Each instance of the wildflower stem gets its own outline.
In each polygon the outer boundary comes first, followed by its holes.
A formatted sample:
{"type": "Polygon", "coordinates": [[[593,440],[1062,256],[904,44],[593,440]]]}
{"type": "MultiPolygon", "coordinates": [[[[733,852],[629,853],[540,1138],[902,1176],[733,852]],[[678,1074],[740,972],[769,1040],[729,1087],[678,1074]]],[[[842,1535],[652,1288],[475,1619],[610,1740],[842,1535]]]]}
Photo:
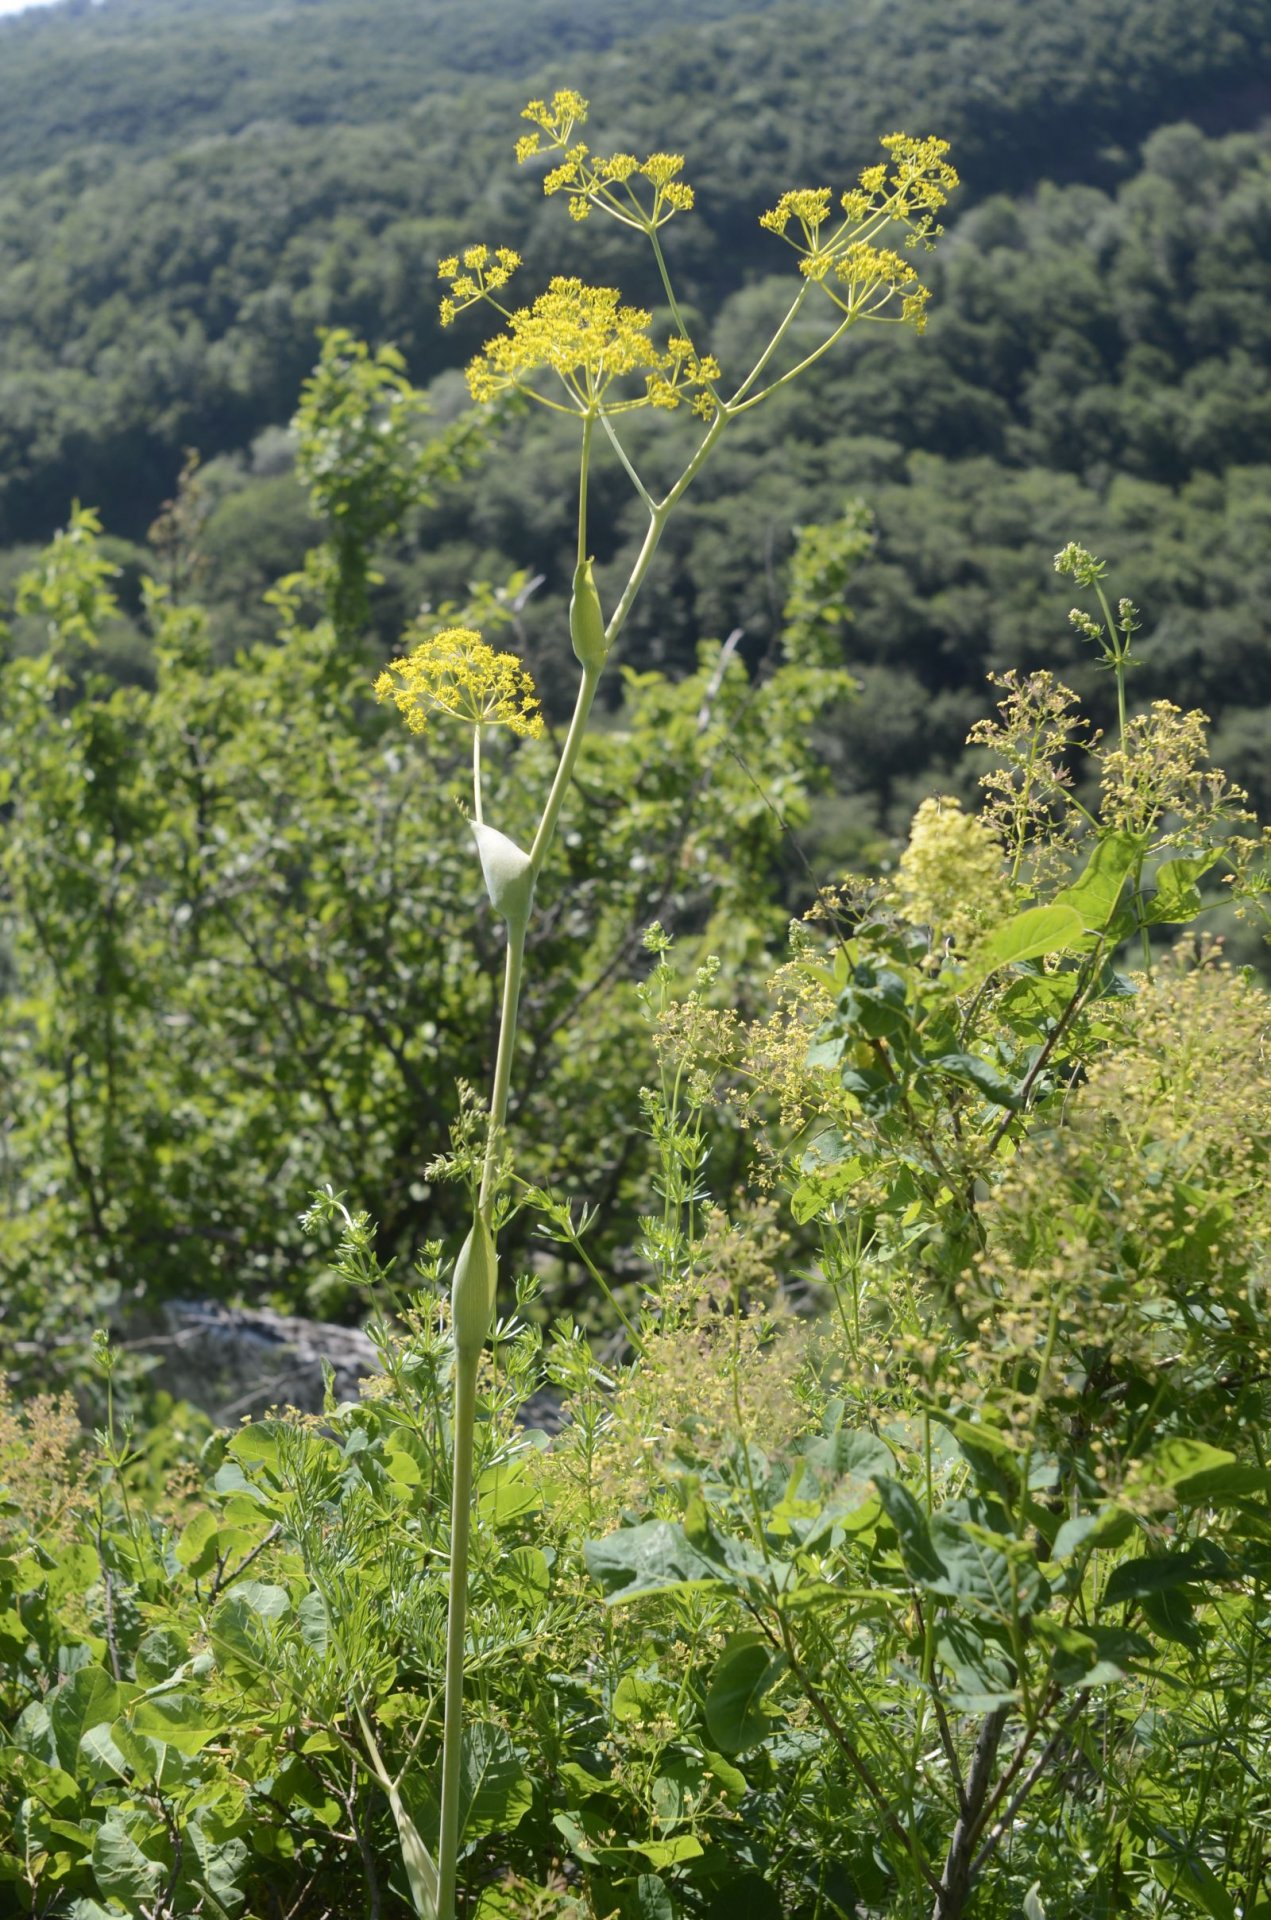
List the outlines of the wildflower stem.
{"type": "MultiPolygon", "coordinates": [[[[1123,634],[1115,622],[1106,595],[1096,581],[1095,590],[1108,632],[1110,647],[1108,658],[1114,674],[1118,707],[1118,752],[1125,753],[1127,727],[1127,706],[1125,688],[1125,675],[1130,643],[1129,627],[1123,634]]],[[[1142,880],[1143,859],[1140,855],[1132,874],[1132,900],[1139,933],[1144,969],[1150,982],[1153,971],[1150,937],[1143,909],[1142,880]]]]}
{"type": "Polygon", "coordinates": [[[810,282],[804,281],[786,314],[752,370],[728,404],[728,411],[734,411],[760,376],[798,314],[809,292],[810,282]]]}
{"type": "Polygon", "coordinates": [[[518,920],[507,921],[507,942],[499,1037],[491,1099],[489,1122],[478,1208],[489,1226],[499,1157],[499,1144],[505,1127],[513,1056],[515,1046],[520,988],[528,917],[528,912],[518,920]]]}
{"type": "Polygon", "coordinates": [[[481,772],[481,725],[473,726],[473,776],[474,798],[474,816],[477,824],[483,824],[481,772]]]}
{"type": "Polygon", "coordinates": [[[647,509],[653,510],[654,502],[617,435],[607,413],[602,411],[600,416],[603,427],[628,476],[647,509]]]}
{"type": "MultiPolygon", "coordinates": [[[[845,317],[823,342],[794,366],[756,394],[752,394],[740,407],[737,403],[737,395],[729,405],[730,412],[741,412],[759,404],[781,388],[802,375],[836,344],[858,316],[859,308],[853,308],[845,312],[845,317]]],[[[759,363],[759,368],[766,361],[797,308],[797,301],[759,363]]]]}
{"type": "MultiPolygon", "coordinates": [[[[682,315],[673,288],[658,235],[656,226],[650,226],[648,234],[673,320],[680,336],[688,340],[691,336],[682,315]]],[[[710,393],[718,406],[719,398],[712,383],[706,382],[706,391],[710,393]]]]}
{"type": "Polygon", "coordinates": [[[580,460],[580,476],[579,481],[577,563],[580,567],[587,560],[587,512],[590,454],[596,414],[594,410],[590,409],[583,415],[580,460]]]}
{"type": "Polygon", "coordinates": [[[461,1782],[463,1690],[477,1376],[480,1348],[456,1348],[454,1368],[453,1474],[443,1734],[443,1748],[438,1869],[438,1920],[452,1920],[455,1904],[459,1839],[459,1802],[461,1782]]]}

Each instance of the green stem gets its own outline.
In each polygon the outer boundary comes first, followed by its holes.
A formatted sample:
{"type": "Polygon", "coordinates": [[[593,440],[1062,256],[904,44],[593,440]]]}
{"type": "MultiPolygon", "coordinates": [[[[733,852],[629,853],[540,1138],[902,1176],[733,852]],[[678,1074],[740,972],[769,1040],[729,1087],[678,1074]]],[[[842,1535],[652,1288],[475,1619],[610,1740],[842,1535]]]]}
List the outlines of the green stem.
{"type": "Polygon", "coordinates": [[[580,472],[578,510],[577,564],[581,566],[588,557],[586,541],[587,525],[588,485],[591,444],[596,415],[590,409],[583,417],[580,460],[580,472]]]}
{"type": "Polygon", "coordinates": [[[805,281],[798,292],[776,331],[748,376],[737,390],[728,404],[728,411],[735,410],[760,376],[795,319],[808,294],[810,283],[805,281]]]}
{"type": "MultiPolygon", "coordinates": [[[[481,1349],[456,1348],[453,1424],[453,1478],[440,1823],[438,1920],[454,1920],[459,1840],[459,1803],[462,1745],[464,1659],[477,1375],[481,1349]]],[[[523,914],[507,920],[507,945],[499,1037],[478,1208],[490,1227],[498,1175],[499,1145],[506,1122],[531,892],[523,914]]],[[[531,877],[536,882],[549,850],[592,707],[601,668],[583,668],[576,704],[553,781],[529,853],[531,877]]],[[[652,509],[645,540],[606,633],[610,645],[620,629],[650,563],[666,519],[723,430],[727,415],[718,413],[679,480],[664,500],[652,509]]],[[[578,515],[578,552],[580,564],[586,557],[588,471],[594,413],[584,413],[578,515]]]]}
{"type": "Polygon", "coordinates": [[[453,1920],[456,1895],[461,1775],[464,1665],[477,1377],[481,1349],[456,1349],[453,1430],[453,1475],[447,1632],[444,1697],[443,1747],[438,1870],[438,1920],[453,1920]]]}
{"type": "Polygon", "coordinates": [[[479,723],[473,727],[473,776],[474,798],[474,816],[477,824],[483,824],[481,771],[481,727],[479,723]]]}
{"type": "Polygon", "coordinates": [[[499,1144],[506,1122],[512,1064],[515,1046],[520,992],[528,915],[519,922],[507,922],[507,942],[500,1026],[485,1153],[478,1206],[488,1225],[493,1201],[499,1153],[499,1144]]]}

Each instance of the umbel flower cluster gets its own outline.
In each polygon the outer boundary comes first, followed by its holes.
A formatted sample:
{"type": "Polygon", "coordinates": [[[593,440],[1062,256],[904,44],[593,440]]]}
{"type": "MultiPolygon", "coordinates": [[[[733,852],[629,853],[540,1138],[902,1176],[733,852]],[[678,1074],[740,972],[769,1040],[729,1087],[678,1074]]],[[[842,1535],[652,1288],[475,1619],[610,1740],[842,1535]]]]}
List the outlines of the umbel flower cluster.
{"type": "Polygon", "coordinates": [[[522,114],[540,130],[518,139],[516,150],[518,165],[544,153],[558,152],[564,157],[544,178],[544,191],[548,196],[565,190],[572,219],[584,221],[595,207],[640,230],[655,230],[677,213],[693,209],[694,190],[678,178],[684,167],[684,156],[658,152],[640,162],[634,154],[618,153],[606,158],[593,157],[585,142],[570,143],[575,128],[587,120],[588,102],[572,89],[561,89],[554,94],[550,105],[541,100],[531,101],[522,114]],[[647,207],[639,189],[652,187],[652,201],[647,207]]]}
{"type": "Polygon", "coordinates": [[[442,714],[478,727],[502,724],[519,736],[537,738],[545,731],[532,678],[515,654],[495,652],[476,630],[456,627],[442,630],[420,643],[406,656],[393,660],[375,680],[376,699],[393,701],[414,733],[425,732],[429,714],[442,714]]]}
{"type": "MultiPolygon", "coordinates": [[[[480,301],[492,306],[506,325],[469,364],[466,377],[474,400],[485,403],[515,391],[557,411],[607,415],[647,406],[672,410],[685,401],[708,422],[724,405],[719,364],[689,340],[667,278],[658,235],[671,217],[694,207],[693,189],[682,180],[683,156],[671,153],[595,155],[575,134],[587,119],[588,101],[571,89],[561,89],[547,101],[532,100],[523,113],[536,129],[517,141],[517,162],[559,157],[542,180],[545,194],[567,193],[570,215],[581,222],[597,211],[647,236],[655,251],[679,330],[663,347],[653,342],[649,311],[622,304],[618,290],[559,276],[530,305],[511,311],[498,298],[522,260],[513,249],[478,243],[439,261],[439,277],[449,285],[439,308],[443,327],[480,301]]],[[[829,187],[791,191],[761,217],[761,224],[796,248],[802,275],[822,288],[847,321],[869,318],[924,327],[927,293],[912,262],[883,242],[902,231],[906,246],[929,245],[941,230],[935,219],[958,181],[943,140],[893,133],[882,140],[888,159],[860,173],[858,185],[840,196],[840,217],[831,218],[833,195],[829,187]]]]}
{"type": "Polygon", "coordinates": [[[786,240],[798,252],[800,272],[820,285],[843,313],[906,322],[922,332],[929,290],[921,285],[915,266],[894,249],[873,244],[884,229],[897,225],[905,229],[905,246],[931,245],[942,231],[935,218],[958,183],[957,173],[947,160],[948,142],[933,137],[918,139],[899,132],[881,138],[888,160],[860,172],[857,186],[840,195],[841,219],[832,220],[832,191],[828,187],[787,192],[759,219],[762,226],[786,240]]]}
{"type": "Polygon", "coordinates": [[[719,377],[719,365],[711,356],[699,357],[686,337],[671,337],[664,352],[655,346],[649,332],[651,313],[621,303],[617,289],[589,286],[576,278],[557,276],[531,306],[509,314],[507,330],[490,341],[468,369],[468,383],[474,399],[482,403],[512,390],[522,390],[545,405],[563,407],[532,387],[533,376],[546,370],[557,375],[568,396],[562,410],[586,411],[602,402],[610,415],[645,406],[675,408],[686,394],[695,393],[694,409],[708,413],[714,408],[708,384],[719,377]],[[645,376],[645,394],[627,398],[609,398],[614,382],[642,372],[645,376]]]}

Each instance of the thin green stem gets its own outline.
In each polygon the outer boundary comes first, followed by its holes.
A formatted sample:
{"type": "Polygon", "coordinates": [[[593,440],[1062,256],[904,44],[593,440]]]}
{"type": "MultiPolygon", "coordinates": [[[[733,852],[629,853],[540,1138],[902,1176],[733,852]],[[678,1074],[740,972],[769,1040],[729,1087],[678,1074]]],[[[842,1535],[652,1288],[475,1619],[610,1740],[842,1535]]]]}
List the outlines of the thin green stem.
{"type": "MultiPolygon", "coordinates": [[[[841,338],[859,316],[859,308],[846,311],[843,321],[816,348],[793,367],[739,405],[740,391],[729,404],[729,413],[740,413],[763,402],[774,393],[800,376],[823,357],[841,338]]],[[[783,331],[797,309],[797,302],[779,331],[783,331]]],[[[768,358],[776,337],[759,364],[768,358]]]]}
{"type": "Polygon", "coordinates": [[[499,1156],[499,1144],[505,1127],[516,1033],[527,921],[523,919],[518,922],[508,921],[504,982],[499,1035],[484,1161],[478,1206],[487,1223],[493,1203],[499,1156]]]}
{"type": "MultiPolygon", "coordinates": [[[[1106,595],[1096,582],[1095,590],[1109,636],[1109,660],[1115,679],[1118,709],[1118,750],[1124,753],[1127,733],[1127,707],[1125,683],[1126,667],[1129,655],[1131,631],[1128,622],[1124,632],[1116,625],[1106,595]]],[[[1150,980],[1153,972],[1150,938],[1144,913],[1142,889],[1142,857],[1134,867],[1132,879],[1132,898],[1142,951],[1145,972],[1150,980]]]]}
{"type": "Polygon", "coordinates": [[[481,725],[473,726],[473,778],[474,800],[474,818],[478,824],[483,824],[481,769],[481,725]]]}
{"type": "Polygon", "coordinates": [[[648,510],[652,512],[654,505],[653,497],[645,486],[628,454],[620,441],[607,413],[602,411],[600,419],[607,436],[635,489],[648,510]]]}
{"type": "Polygon", "coordinates": [[[729,413],[739,410],[739,405],[760,376],[798,314],[808,294],[811,283],[805,280],[773,336],[743,383],[736,391],[725,409],[729,413]]]}
{"type": "Polygon", "coordinates": [[[588,557],[586,540],[589,473],[591,447],[596,415],[592,409],[583,416],[581,443],[578,510],[577,564],[582,565],[588,557]]]}
{"type": "Polygon", "coordinates": [[[477,1380],[480,1348],[464,1348],[455,1351],[455,1391],[453,1421],[453,1472],[444,1706],[442,1775],[438,1869],[440,1920],[453,1920],[456,1892],[461,1774],[464,1662],[477,1380]]]}

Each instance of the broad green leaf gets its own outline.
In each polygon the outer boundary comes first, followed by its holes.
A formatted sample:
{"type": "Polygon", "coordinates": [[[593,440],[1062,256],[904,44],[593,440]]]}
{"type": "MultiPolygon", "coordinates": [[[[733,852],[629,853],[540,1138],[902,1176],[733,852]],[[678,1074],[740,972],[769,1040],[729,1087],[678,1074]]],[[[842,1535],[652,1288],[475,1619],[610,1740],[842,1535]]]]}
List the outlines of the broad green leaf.
{"type": "Polygon", "coordinates": [[[1111,1572],[1103,1591],[1102,1605],[1111,1606],[1210,1577],[1216,1571],[1210,1557],[1190,1549],[1182,1552],[1134,1558],[1120,1562],[1111,1572]]]}
{"type": "Polygon", "coordinates": [[[992,1103],[1013,1111],[1017,1110],[1021,1103],[1023,1083],[1010,1078],[990,1063],[972,1054],[955,1052],[941,1055],[931,1060],[928,1064],[951,1078],[973,1087],[992,1103]]]}
{"type": "Polygon", "coordinates": [[[910,1492],[899,1482],[882,1474],[874,1477],[878,1494],[888,1518],[897,1533],[906,1570],[917,1584],[944,1591],[948,1578],[947,1570],[934,1544],[927,1518],[910,1492]]]}
{"type": "Polygon", "coordinates": [[[720,1559],[706,1554],[689,1540],[683,1527],[666,1521],[654,1521],[617,1531],[600,1540],[585,1542],[584,1557],[590,1574],[600,1587],[608,1605],[618,1605],[645,1595],[714,1586],[735,1586],[744,1575],[764,1572],[761,1557],[740,1543],[728,1542],[720,1559]]]}
{"type": "Polygon", "coordinates": [[[1143,918],[1149,924],[1179,925],[1188,923],[1201,911],[1203,903],[1195,882],[1215,864],[1219,854],[1215,850],[1195,857],[1181,857],[1165,861],[1153,875],[1152,887],[1145,904],[1143,918]]]}
{"type": "Polygon", "coordinates": [[[529,1473],[523,1459],[486,1469],[478,1481],[477,1490],[481,1523],[486,1526],[501,1527],[541,1508],[542,1496],[535,1478],[529,1473]]]}
{"type": "Polygon", "coordinates": [[[514,1549],[500,1558],[496,1576],[500,1585],[514,1591],[518,1598],[531,1607],[545,1599],[550,1587],[550,1571],[546,1557],[542,1549],[526,1546],[514,1549]]]}
{"type": "Polygon", "coordinates": [[[101,1667],[84,1666],[56,1688],[48,1700],[48,1713],[60,1764],[65,1772],[74,1775],[78,1768],[80,1743],[85,1732],[116,1717],[121,1691],[101,1667]]]}
{"type": "Polygon", "coordinates": [[[43,1701],[29,1701],[12,1726],[11,1736],[14,1747],[53,1768],[58,1768],[58,1748],[48,1708],[43,1701]]]}
{"type": "Polygon", "coordinates": [[[725,1794],[740,1797],[749,1789],[745,1775],[723,1756],[707,1749],[702,1756],[709,1772],[715,1779],[725,1794]]]}
{"type": "Polygon", "coordinates": [[[858,1155],[819,1169],[806,1169],[807,1176],[794,1191],[791,1200],[791,1210],[798,1224],[804,1224],[848,1194],[862,1179],[866,1169],[858,1155]]]}
{"type": "Polygon", "coordinates": [[[950,1609],[940,1623],[936,1638],[936,1652],[953,1673],[956,1685],[950,1701],[959,1711],[984,1714],[1004,1705],[1015,1705],[1018,1700],[1010,1663],[990,1629],[968,1612],[950,1609]]]}
{"type": "Polygon", "coordinates": [[[186,1636],[173,1625],[151,1628],[139,1642],[135,1656],[136,1678],[144,1685],[152,1685],[165,1680],[187,1659],[189,1650],[186,1636]]]}
{"type": "Polygon", "coordinates": [[[505,1833],[512,1831],[531,1808],[533,1793],[531,1777],[519,1758],[507,1730],[492,1724],[471,1721],[463,1729],[460,1829],[466,1841],[494,1832],[505,1833]]]}
{"type": "Polygon", "coordinates": [[[930,1535],[936,1552],[945,1570],[945,1579],[936,1589],[981,1606],[1003,1621],[1010,1621],[1017,1613],[1031,1611],[1030,1602],[1035,1584],[1027,1567],[1013,1570],[1009,1557],[986,1534],[986,1530],[938,1513],[931,1522],[930,1535]]]}
{"type": "Polygon", "coordinates": [[[640,1843],[632,1843],[630,1850],[638,1853],[656,1869],[680,1864],[684,1861],[702,1856],[705,1850],[695,1837],[685,1834],[661,1840],[652,1840],[640,1843]]]}
{"type": "Polygon", "coordinates": [[[895,1457],[886,1443],[868,1431],[838,1429],[810,1441],[805,1450],[806,1459],[820,1471],[869,1483],[879,1474],[891,1475],[895,1467],[895,1457]]]}
{"type": "Polygon", "coordinates": [[[330,1638],[330,1620],[325,1600],[320,1592],[312,1590],[299,1601],[296,1612],[302,1639],[318,1653],[326,1653],[330,1638]]]}
{"type": "Polygon", "coordinates": [[[80,1773],[95,1782],[116,1782],[127,1777],[131,1763],[126,1752],[117,1743],[112,1725],[98,1724],[87,1729],[80,1741],[80,1773]]]}
{"type": "Polygon", "coordinates": [[[186,1833],[197,1858],[199,1871],[193,1878],[203,1894],[206,1910],[208,1901],[216,1903],[209,1915],[230,1917],[241,1913],[246,1900],[245,1882],[251,1863],[251,1854],[246,1842],[235,1833],[223,1831],[213,1812],[188,1822],[186,1833]]]}
{"type": "Polygon", "coordinates": [[[643,1724],[656,1719],[668,1702],[670,1691],[666,1683],[649,1674],[630,1671],[623,1675],[613,1693],[611,1708],[612,1717],[620,1723],[643,1724]]]}
{"type": "Polygon", "coordinates": [[[1079,1515],[1064,1522],[1058,1530],[1051,1550],[1052,1558],[1057,1561],[1069,1558],[1083,1546],[1112,1547],[1123,1545],[1129,1539],[1134,1528],[1133,1516],[1126,1510],[1112,1505],[1104,1505],[1096,1513],[1079,1515]]]}
{"type": "Polygon", "coordinates": [[[134,1731],[151,1739],[162,1741],[185,1754],[195,1754],[225,1731],[224,1720],[211,1714],[203,1696],[176,1691],[157,1694],[138,1701],[129,1717],[134,1731]]]}
{"type": "Polygon", "coordinates": [[[725,1754],[741,1752],[759,1742],[771,1729],[771,1721],[763,1710],[763,1698],[784,1670],[785,1662],[760,1635],[742,1632],[730,1640],[715,1666],[705,1697],[704,1712],[708,1731],[716,1747],[725,1754]]]}
{"type": "Polygon", "coordinates": [[[1235,1461],[1235,1455],[1196,1439],[1184,1436],[1174,1436],[1159,1444],[1143,1463],[1143,1476],[1153,1484],[1172,1487],[1196,1474],[1227,1466],[1235,1461]]]}
{"type": "Polygon", "coordinates": [[[99,1578],[101,1569],[97,1553],[86,1541],[72,1541],[49,1550],[50,1563],[45,1576],[50,1599],[56,1601],[68,1594],[81,1594],[99,1578]]]}
{"type": "Polygon", "coordinates": [[[116,1899],[130,1912],[155,1900],[165,1877],[163,1865],[145,1855],[117,1816],[109,1813],[95,1835],[92,1851],[93,1870],[99,1889],[106,1897],[116,1899]]]}
{"type": "Polygon", "coordinates": [[[1085,924],[1081,914],[1070,907],[1050,905],[1031,908],[1015,915],[986,934],[977,942],[969,958],[968,973],[971,979],[982,978],[999,969],[1033,959],[1075,951],[1084,938],[1085,924]]]}
{"type": "Polygon", "coordinates": [[[634,1884],[623,1888],[618,1895],[619,1904],[617,1910],[621,1920],[676,1920],[675,1909],[664,1881],[656,1874],[640,1875],[634,1884]]]}
{"type": "Polygon", "coordinates": [[[217,1607],[211,1621],[210,1637],[218,1665],[227,1671],[235,1669],[254,1675],[270,1664],[273,1641],[271,1627],[291,1610],[290,1598],[285,1589],[245,1580],[235,1587],[217,1607]]]}
{"type": "Polygon", "coordinates": [[[279,1440],[276,1423],[264,1420],[254,1422],[235,1433],[229,1442],[227,1451],[244,1466],[262,1468],[267,1474],[276,1475],[280,1465],[279,1440]]]}
{"type": "Polygon", "coordinates": [[[1107,834],[1099,840],[1082,873],[1073,884],[1057,893],[1051,905],[1073,909],[1081,917],[1084,928],[1097,933],[1108,927],[1115,913],[1125,884],[1143,850],[1143,839],[1127,831],[1119,830],[1107,834]]]}
{"type": "Polygon", "coordinates": [[[1151,1484],[1170,1488],[1181,1504],[1221,1504],[1236,1500],[1264,1497],[1271,1493],[1271,1472],[1254,1464],[1238,1462],[1234,1454],[1188,1437],[1178,1436],[1163,1442],[1143,1464],[1144,1476],[1151,1484]]]}
{"type": "Polygon", "coordinates": [[[110,1726],[109,1735],[116,1753],[121,1757],[127,1768],[143,1786],[153,1784],[160,1775],[167,1750],[163,1742],[138,1734],[127,1720],[117,1720],[110,1726]]]}

